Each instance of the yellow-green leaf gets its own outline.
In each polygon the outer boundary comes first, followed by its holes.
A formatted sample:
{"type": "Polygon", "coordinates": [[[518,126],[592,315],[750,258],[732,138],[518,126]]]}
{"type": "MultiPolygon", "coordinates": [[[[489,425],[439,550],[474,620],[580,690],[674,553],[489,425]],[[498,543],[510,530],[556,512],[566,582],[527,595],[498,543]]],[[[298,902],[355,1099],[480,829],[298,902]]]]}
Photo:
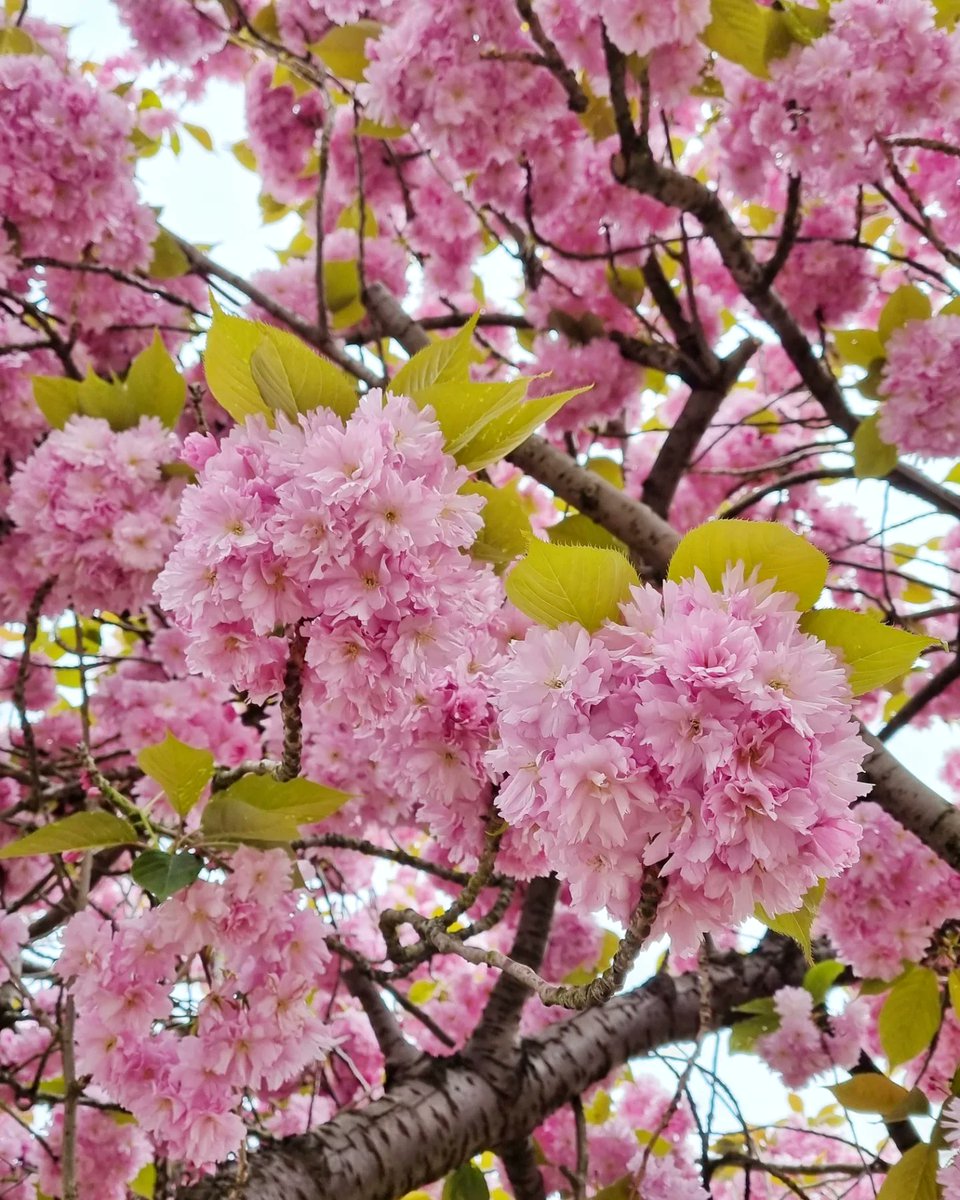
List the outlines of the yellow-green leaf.
{"type": "Polygon", "coordinates": [[[483,481],[470,481],[461,488],[462,493],[484,496],[485,500],[482,515],[484,524],[470,550],[472,557],[492,564],[498,571],[523,554],[532,533],[528,506],[518,492],[518,480],[513,480],[504,487],[498,487],[483,481]]]}
{"type": "Polygon", "coordinates": [[[944,481],[948,483],[956,483],[960,484],[960,463],[958,463],[949,472],[944,481]]]}
{"type": "MultiPolygon", "coordinates": [[[[466,443],[453,452],[458,462],[471,471],[479,470],[505,457],[572,398],[586,391],[590,387],[580,387],[542,397],[524,400],[490,416],[466,443]]],[[[528,381],[519,380],[525,387],[528,381]]]]}
{"type": "Polygon", "coordinates": [[[221,792],[214,796],[204,810],[201,825],[204,835],[212,842],[221,844],[260,843],[290,843],[298,836],[298,821],[288,813],[267,811],[221,792]]]}
{"type": "Polygon", "coordinates": [[[879,317],[878,334],[884,346],[893,332],[912,320],[925,320],[931,316],[932,308],[929,296],[915,285],[902,285],[896,289],[886,302],[879,317]]]}
{"type": "Polygon", "coordinates": [[[185,817],[197,802],[212,777],[214,769],[214,756],[210,751],[185,744],[168,731],[163,741],[145,748],[136,756],[138,764],[145,774],[159,784],[171,806],[180,817],[185,817]]]}
{"type": "Polygon", "coordinates": [[[569,545],[596,546],[617,550],[623,553],[627,553],[627,546],[623,542],[605,528],[584,515],[575,513],[562,521],[548,528],[548,536],[551,543],[569,545]]]}
{"type": "Polygon", "coordinates": [[[202,147],[208,151],[213,151],[214,147],[213,140],[208,130],[201,126],[188,122],[184,122],[183,127],[202,147]]]}
{"type": "Polygon", "coordinates": [[[334,75],[341,79],[358,82],[363,80],[368,60],[365,50],[367,40],[379,37],[382,26],[377,22],[365,19],[352,24],[333,28],[318,42],[309,47],[312,53],[321,59],[334,75]]]}
{"type": "Polygon", "coordinates": [[[883,440],[878,431],[878,415],[876,413],[860,421],[853,438],[854,476],[859,479],[870,478],[884,478],[896,467],[898,459],[897,449],[883,440]]]}
{"type": "Polygon", "coordinates": [[[826,581],[828,561],[824,554],[799,535],[776,523],[735,520],[718,520],[696,527],[682,538],[670,562],[667,578],[674,582],[693,577],[696,570],[700,570],[711,588],[719,591],[725,569],[741,561],[748,575],[757,567],[759,580],[774,580],[775,589],[796,595],[798,608],[803,610],[815,603],[826,581]]]}
{"type": "Polygon", "coordinates": [[[169,428],[173,428],[179,419],[186,399],[186,382],[160,338],[159,332],[155,330],[151,344],[133,360],[123,385],[131,408],[138,421],[141,416],[156,416],[169,428]]]}
{"type": "Polygon", "coordinates": [[[302,777],[282,782],[268,775],[247,774],[218,795],[217,799],[235,800],[262,812],[291,818],[296,824],[316,823],[333,814],[352,798],[350,793],[316,783],[302,777]]]}
{"type": "Polygon", "coordinates": [[[955,1015],[960,1021],[960,969],[953,969],[948,976],[948,995],[955,1015]]]}
{"type": "Polygon", "coordinates": [[[32,385],[35,402],[51,428],[63,429],[70,417],[80,412],[80,381],[60,377],[32,376],[32,385]]]}
{"type": "Polygon", "coordinates": [[[577,623],[593,633],[607,620],[618,620],[621,603],[629,599],[629,588],[639,583],[639,577],[627,558],[616,551],[593,547],[557,545],[531,540],[527,556],[511,571],[506,580],[506,593],[517,608],[539,623],[554,628],[566,622],[577,623]]]}
{"type": "Polygon", "coordinates": [[[58,854],[70,851],[134,844],[138,841],[135,829],[125,820],[101,811],[77,813],[34,831],[0,849],[0,860],[39,855],[58,854]]]}
{"type": "Polygon", "coordinates": [[[330,311],[336,314],[355,305],[359,300],[361,289],[358,261],[353,260],[333,260],[323,262],[323,272],[325,303],[330,311]]]}
{"type": "Polygon", "coordinates": [[[437,340],[410,358],[397,373],[391,383],[390,390],[397,395],[405,395],[417,400],[422,392],[436,384],[448,382],[466,382],[469,378],[469,367],[472,360],[472,335],[480,314],[474,314],[458,332],[450,337],[437,340]]]}
{"type": "Polygon", "coordinates": [[[929,1102],[919,1089],[907,1090],[880,1073],[864,1072],[829,1088],[843,1107],[856,1112],[877,1114],[888,1120],[897,1121],[903,1120],[912,1115],[924,1115],[929,1112],[929,1102]]]}
{"type": "Polygon", "coordinates": [[[877,1195],[877,1200],[936,1200],[940,1192],[937,1182],[939,1163],[938,1153],[931,1145],[921,1143],[908,1149],[901,1159],[890,1168],[877,1195]]]}
{"type": "Polygon", "coordinates": [[[28,55],[47,54],[42,46],[24,29],[15,26],[0,29],[0,55],[28,55]]]}
{"type": "Polygon", "coordinates": [[[806,892],[799,909],[792,912],[771,916],[759,905],[754,916],[773,931],[792,938],[800,946],[807,961],[812,963],[811,942],[811,929],[820,907],[825,887],[825,881],[821,880],[806,892]]]}
{"type": "Polygon", "coordinates": [[[878,1032],[883,1049],[891,1068],[911,1059],[926,1050],[940,1027],[941,1019],[940,989],[937,974],[928,968],[915,966],[907,970],[894,983],[880,1011],[878,1019],[878,1032]]]}
{"type": "Polygon", "coordinates": [[[234,143],[231,148],[232,152],[239,163],[247,169],[255,172],[257,168],[256,156],[246,140],[234,143]]]}
{"type": "Polygon", "coordinates": [[[876,331],[870,329],[834,330],[833,341],[836,352],[844,363],[864,368],[868,368],[874,360],[884,358],[884,345],[876,331]]]}
{"type": "Polygon", "coordinates": [[[426,979],[416,981],[412,984],[407,994],[408,1000],[412,1003],[419,1006],[431,1000],[439,987],[438,981],[426,979]]]}
{"type": "Polygon", "coordinates": [[[151,245],[152,257],[146,273],[152,278],[162,280],[181,277],[189,271],[190,263],[186,254],[170,232],[162,228],[151,245]]]}
{"type": "Polygon", "coordinates": [[[147,1200],[152,1200],[155,1194],[156,1178],[156,1166],[152,1163],[147,1163],[128,1185],[134,1194],[147,1200]]]}
{"type": "Polygon", "coordinates": [[[258,383],[264,385],[277,409],[285,411],[280,397],[292,398],[295,412],[305,412],[320,406],[329,408],[346,419],[358,403],[355,386],[347,374],[315,353],[294,334],[259,322],[253,322],[226,314],[213,299],[213,320],[208,335],[204,361],[208,384],[219,403],[239,422],[254,414],[270,417],[274,410],[265,398],[258,383]],[[251,361],[259,348],[256,379],[251,361]],[[270,391],[270,383],[275,384],[281,392],[270,391]],[[273,349],[263,349],[268,343],[273,349]]]}
{"type": "Polygon", "coordinates": [[[939,644],[938,639],[912,633],[882,624],[867,614],[837,609],[826,609],[804,613],[800,621],[802,631],[822,640],[843,659],[849,668],[849,684],[854,695],[859,695],[879,687],[904,674],[926,648],[939,644]]]}

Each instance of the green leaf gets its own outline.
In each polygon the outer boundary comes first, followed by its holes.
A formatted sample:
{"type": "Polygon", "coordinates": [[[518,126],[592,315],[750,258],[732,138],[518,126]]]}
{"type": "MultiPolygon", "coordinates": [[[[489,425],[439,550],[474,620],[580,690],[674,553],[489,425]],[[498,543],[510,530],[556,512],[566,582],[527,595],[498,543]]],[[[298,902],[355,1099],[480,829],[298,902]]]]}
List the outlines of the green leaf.
{"type": "Polygon", "coordinates": [[[106,812],[96,811],[77,813],[27,834],[18,840],[0,849],[0,860],[38,855],[59,854],[69,851],[137,844],[138,838],[137,833],[129,822],[106,812]]]}
{"type": "Polygon", "coordinates": [[[296,412],[305,412],[320,406],[329,408],[345,419],[352,413],[358,401],[355,386],[347,374],[317,355],[292,333],[258,322],[252,322],[227,314],[212,297],[213,319],[208,335],[204,362],[208,384],[215,398],[235,420],[242,423],[247,416],[257,414],[270,418],[273,411],[285,411],[284,402],[292,396],[296,412]],[[272,408],[261,391],[251,361],[258,348],[258,376],[277,408],[272,408]],[[280,360],[282,383],[274,375],[280,360]],[[269,390],[272,384],[282,389],[279,393],[269,390]],[[272,345],[272,350],[262,349],[266,344],[272,345]]]}
{"type": "Polygon", "coordinates": [[[171,233],[162,228],[151,246],[153,256],[146,273],[152,278],[162,280],[177,278],[187,274],[190,268],[190,263],[187,256],[171,233]]]}
{"type": "Polygon", "coordinates": [[[390,390],[396,395],[406,395],[417,401],[422,392],[436,384],[448,382],[463,382],[469,380],[469,367],[472,361],[472,335],[480,314],[474,314],[458,332],[450,337],[439,339],[410,358],[397,373],[391,383],[390,390]]]}
{"type": "Polygon", "coordinates": [[[137,757],[138,764],[145,774],[159,784],[171,806],[181,818],[185,817],[197,802],[214,773],[214,756],[210,751],[193,747],[182,742],[168,731],[163,741],[141,750],[137,757]]]}
{"type": "Polygon", "coordinates": [[[268,775],[247,774],[218,795],[217,799],[235,800],[262,812],[291,818],[296,824],[313,823],[323,820],[337,811],[353,797],[350,793],[325,786],[303,778],[282,782],[268,775]]]}
{"type": "Polygon", "coordinates": [[[897,448],[885,442],[881,437],[878,430],[879,414],[876,413],[860,421],[853,438],[854,473],[856,478],[884,478],[896,467],[898,459],[897,448]]]}
{"type": "Polygon", "coordinates": [[[844,970],[844,965],[836,960],[824,960],[811,967],[806,971],[802,985],[812,996],[815,1004],[819,1005],[823,1003],[830,989],[844,970]]]}
{"type": "Polygon", "coordinates": [[[148,891],[160,902],[188,886],[198,878],[203,866],[202,860],[194,854],[184,851],[172,855],[159,850],[151,849],[143,852],[132,865],[131,876],[140,887],[148,891]]]}
{"type": "Polygon", "coordinates": [[[757,906],[755,917],[773,931],[792,938],[800,946],[807,961],[812,963],[811,929],[820,907],[825,887],[825,881],[821,880],[806,892],[800,908],[794,912],[769,916],[761,906],[757,906]]]}
{"type": "Polygon", "coordinates": [[[157,416],[167,428],[174,428],[181,415],[186,397],[186,381],[177,369],[176,364],[164,345],[158,331],[155,330],[151,344],[133,360],[123,385],[129,402],[138,419],[142,416],[157,416]]]}
{"type": "Polygon", "coordinates": [[[491,563],[498,572],[525,552],[532,531],[528,506],[518,492],[518,480],[512,480],[502,488],[483,481],[470,481],[460,489],[462,494],[481,495],[486,499],[482,512],[484,524],[470,550],[471,555],[478,560],[491,563]]]}
{"type": "Polygon", "coordinates": [[[884,358],[884,347],[879,335],[876,331],[869,329],[835,330],[832,336],[835,350],[844,363],[866,369],[876,360],[884,358]]]}
{"type": "Polygon", "coordinates": [[[915,285],[902,285],[895,290],[886,302],[879,317],[878,334],[884,346],[893,332],[912,320],[926,320],[932,315],[932,308],[929,296],[915,285]]]}
{"type": "Polygon", "coordinates": [[[895,982],[881,1008],[878,1020],[878,1031],[881,1044],[891,1068],[915,1057],[927,1048],[940,1027],[941,1019],[940,990],[937,975],[930,969],[923,967],[910,968],[895,982]]]}
{"type": "Polygon", "coordinates": [[[203,812],[201,827],[206,838],[216,844],[265,843],[290,843],[298,837],[298,822],[291,814],[267,811],[224,793],[220,793],[212,797],[203,812]]]}
{"type": "Polygon", "coordinates": [[[368,61],[365,50],[367,40],[379,38],[382,27],[378,22],[365,19],[352,24],[333,28],[318,42],[309,47],[310,51],[322,60],[334,75],[341,79],[356,82],[362,82],[368,61]]]}
{"type": "Polygon", "coordinates": [[[938,1153],[931,1145],[921,1143],[910,1148],[897,1163],[890,1168],[877,1195],[877,1200],[937,1200],[940,1192],[936,1179],[939,1166],[938,1153]]]}
{"type": "Polygon", "coordinates": [[[257,164],[255,155],[248,142],[244,140],[235,143],[231,146],[231,150],[234,156],[241,165],[248,170],[253,172],[257,172],[257,164]]]}
{"type": "Polygon", "coordinates": [[[590,389],[589,387],[580,387],[542,397],[528,399],[490,417],[467,443],[455,453],[457,461],[471,471],[479,470],[505,457],[572,398],[590,389]]]}
{"type": "Polygon", "coordinates": [[[32,376],[32,384],[35,402],[51,428],[63,429],[70,417],[80,412],[80,381],[60,377],[32,376]]]}
{"type": "Polygon", "coordinates": [[[700,569],[712,590],[720,590],[725,569],[738,562],[743,562],[747,574],[757,567],[759,580],[773,580],[777,590],[795,594],[799,610],[807,609],[816,602],[825,583],[829,564],[826,556],[799,535],[776,523],[735,520],[718,520],[696,527],[682,538],[670,562],[667,578],[674,582],[693,577],[696,570],[700,569]]]}
{"type": "Polygon", "coordinates": [[[912,1115],[926,1115],[929,1111],[929,1103],[923,1093],[916,1088],[909,1090],[897,1084],[882,1074],[870,1072],[864,1072],[829,1088],[843,1107],[856,1112],[877,1114],[889,1121],[901,1121],[912,1115]]]}
{"type": "Polygon", "coordinates": [[[849,667],[849,681],[852,692],[856,696],[880,687],[908,671],[918,656],[928,647],[940,644],[938,639],[912,633],[882,624],[868,614],[836,609],[808,611],[801,616],[800,627],[802,631],[825,642],[849,667]]]}
{"type": "Polygon", "coordinates": [[[444,1182],[442,1192],[442,1200],[489,1200],[489,1191],[484,1174],[473,1162],[467,1162],[448,1175],[444,1182]]]}
{"type": "Polygon", "coordinates": [[[594,547],[555,545],[531,539],[527,556],[510,572],[505,584],[507,596],[517,608],[539,623],[554,628],[565,622],[575,622],[594,633],[606,620],[618,620],[621,604],[629,599],[630,587],[639,583],[639,576],[626,557],[616,551],[594,547]]]}

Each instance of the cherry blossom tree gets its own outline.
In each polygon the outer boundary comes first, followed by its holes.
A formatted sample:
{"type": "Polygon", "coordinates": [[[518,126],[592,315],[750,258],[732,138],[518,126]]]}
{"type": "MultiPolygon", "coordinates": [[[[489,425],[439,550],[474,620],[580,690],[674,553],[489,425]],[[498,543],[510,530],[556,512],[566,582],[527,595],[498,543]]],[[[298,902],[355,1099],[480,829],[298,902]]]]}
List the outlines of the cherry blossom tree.
{"type": "Polygon", "coordinates": [[[5,430],[0,488],[0,1195],[11,1200],[546,1200],[746,1200],[753,1197],[960,1199],[960,770],[960,466],[960,7],[955,0],[483,0],[114,0],[131,52],[89,63],[24,0],[5,0],[0,28],[0,386],[5,430]],[[274,270],[237,271],[166,224],[137,184],[141,159],[228,149],[189,116],[213,84],[245,112],[247,135],[231,152],[258,179],[264,224],[289,231],[274,270]],[[744,1112],[744,1086],[773,1098],[760,1121],[744,1112]]]}

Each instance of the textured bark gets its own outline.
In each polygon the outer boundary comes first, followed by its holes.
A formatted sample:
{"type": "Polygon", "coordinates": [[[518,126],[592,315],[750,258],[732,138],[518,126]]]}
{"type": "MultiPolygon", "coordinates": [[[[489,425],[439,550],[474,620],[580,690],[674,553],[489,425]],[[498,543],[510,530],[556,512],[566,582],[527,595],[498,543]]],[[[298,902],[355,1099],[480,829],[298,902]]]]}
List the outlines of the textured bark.
{"type": "MultiPolygon", "coordinates": [[[[628,1060],[663,1044],[695,1038],[700,1024],[698,974],[689,973],[676,979],[662,974],[602,1007],[585,1011],[521,1043],[519,1063],[508,1079],[496,1078],[468,1058],[457,1055],[435,1061],[429,1074],[406,1083],[360,1110],[344,1112],[314,1132],[263,1148],[251,1156],[248,1180],[238,1186],[228,1173],[214,1176],[180,1192],[180,1200],[370,1200],[390,1200],[441,1177],[477,1153],[525,1139],[546,1117],[628,1060]]],[[[710,973],[716,1024],[728,1023],[735,1006],[801,981],[806,966],[797,948],[788,941],[770,938],[754,954],[719,957],[710,973]]]]}
{"type": "Polygon", "coordinates": [[[861,729],[861,736],[871,748],[871,753],[864,764],[864,773],[874,786],[870,797],[903,826],[918,837],[956,870],[960,872],[960,809],[944,801],[939,795],[918,779],[887,751],[882,742],[867,731],[861,729]]]}

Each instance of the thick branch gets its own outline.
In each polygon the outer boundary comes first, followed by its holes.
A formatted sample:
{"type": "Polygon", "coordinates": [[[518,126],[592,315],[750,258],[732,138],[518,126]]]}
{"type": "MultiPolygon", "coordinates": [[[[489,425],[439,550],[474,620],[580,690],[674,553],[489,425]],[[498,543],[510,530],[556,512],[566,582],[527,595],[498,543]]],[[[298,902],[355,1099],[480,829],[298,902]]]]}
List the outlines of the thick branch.
{"type": "Polygon", "coordinates": [[[873,751],[864,762],[864,774],[874,785],[870,797],[898,822],[918,837],[954,869],[960,872],[960,809],[948,803],[918,779],[890,754],[879,740],[863,728],[860,735],[873,751]]]}
{"type": "Polygon", "coordinates": [[[546,1192],[544,1182],[537,1163],[532,1139],[530,1137],[506,1143],[497,1150],[515,1200],[546,1200],[546,1192]]]}
{"type": "MultiPolygon", "coordinates": [[[[513,960],[536,971],[540,969],[548,941],[554,909],[560,885],[556,876],[535,878],[527,887],[515,938],[509,955],[513,960]]],[[[491,993],[479,1022],[470,1040],[471,1049],[494,1047],[500,1052],[513,1041],[524,1004],[531,994],[531,989],[510,975],[501,974],[491,993]]]]}
{"type": "Polygon", "coordinates": [[[360,1003],[368,1019],[385,1061],[388,1089],[395,1080],[425,1060],[425,1056],[411,1043],[406,1039],[393,1014],[384,1002],[374,981],[356,965],[345,973],[345,980],[352,994],[360,1003]]]}
{"type": "Polygon", "coordinates": [[[508,460],[618,537],[650,568],[651,574],[659,576],[665,573],[670,558],[679,540],[678,535],[662,518],[646,505],[629,497],[599,476],[578,466],[572,459],[538,436],[532,436],[508,455],[508,460]]]}
{"type": "Polygon", "coordinates": [[[748,361],[759,348],[760,342],[748,337],[724,360],[717,363],[718,371],[711,382],[693,390],[669,432],[643,485],[642,500],[657,514],[666,518],[678,484],[700,441],[727,395],[748,361]]]}
{"type": "MultiPolygon", "coordinates": [[[[361,1110],[343,1112],[316,1131],[261,1150],[251,1158],[248,1181],[236,1190],[240,1200],[389,1200],[439,1178],[477,1153],[526,1138],[547,1116],[630,1059],[666,1043],[696,1038],[701,1016],[696,972],[675,979],[661,974],[634,991],[553,1026],[523,1043],[521,1065],[508,1090],[493,1084],[469,1059],[458,1055],[435,1062],[431,1076],[408,1081],[361,1110]]],[[[726,1024],[736,1006],[801,981],[806,966],[796,946],[782,939],[768,939],[750,956],[731,954],[718,958],[711,971],[715,1021],[726,1024]]],[[[231,1180],[221,1173],[182,1191],[178,1200],[225,1200],[231,1180]]]]}

